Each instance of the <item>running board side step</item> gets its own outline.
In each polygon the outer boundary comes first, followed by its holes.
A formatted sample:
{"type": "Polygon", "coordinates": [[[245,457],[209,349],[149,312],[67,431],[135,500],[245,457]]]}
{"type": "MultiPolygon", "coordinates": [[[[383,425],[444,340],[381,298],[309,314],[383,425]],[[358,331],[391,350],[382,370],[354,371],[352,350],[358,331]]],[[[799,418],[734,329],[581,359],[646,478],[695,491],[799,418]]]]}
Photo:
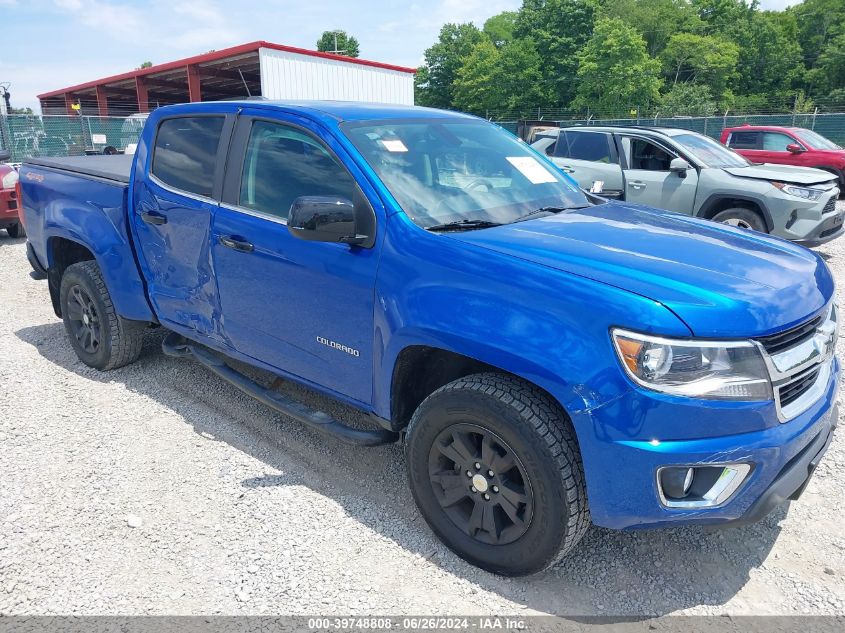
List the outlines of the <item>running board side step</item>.
{"type": "Polygon", "coordinates": [[[370,430],[354,428],[343,424],[322,411],[313,409],[286,396],[265,388],[229,366],[220,358],[209,351],[193,343],[175,332],[171,332],[162,342],[162,350],[165,355],[176,357],[190,357],[226,381],[275,411],[293,418],[302,423],[337,438],[346,443],[361,446],[377,446],[397,442],[400,434],[384,429],[370,430]]]}

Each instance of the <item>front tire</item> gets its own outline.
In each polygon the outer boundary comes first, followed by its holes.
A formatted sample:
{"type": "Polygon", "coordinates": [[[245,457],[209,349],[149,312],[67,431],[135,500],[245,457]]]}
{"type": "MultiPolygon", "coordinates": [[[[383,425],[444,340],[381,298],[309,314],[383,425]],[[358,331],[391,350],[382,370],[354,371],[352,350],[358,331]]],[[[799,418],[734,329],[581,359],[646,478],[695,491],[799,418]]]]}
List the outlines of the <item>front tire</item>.
{"type": "Polygon", "coordinates": [[[69,266],[63,273],[60,289],[60,304],[63,322],[72,346],[80,360],[90,367],[104,371],[121,367],[135,361],[140,354],[146,323],[124,319],[116,313],[109,293],[98,266],[95,261],[84,261],[69,266]]]}
{"type": "Polygon", "coordinates": [[[752,230],[764,233],[768,233],[765,222],[761,215],[754,210],[742,207],[737,207],[724,210],[715,215],[711,220],[748,230],[752,230]]]}
{"type": "Polygon", "coordinates": [[[548,395],[533,386],[506,375],[487,373],[460,378],[435,391],[416,410],[408,427],[406,439],[406,460],[412,493],[424,519],[449,548],[469,562],[494,573],[511,576],[531,574],[551,566],[576,545],[590,524],[581,458],[573,430],[564,412],[548,395]]]}

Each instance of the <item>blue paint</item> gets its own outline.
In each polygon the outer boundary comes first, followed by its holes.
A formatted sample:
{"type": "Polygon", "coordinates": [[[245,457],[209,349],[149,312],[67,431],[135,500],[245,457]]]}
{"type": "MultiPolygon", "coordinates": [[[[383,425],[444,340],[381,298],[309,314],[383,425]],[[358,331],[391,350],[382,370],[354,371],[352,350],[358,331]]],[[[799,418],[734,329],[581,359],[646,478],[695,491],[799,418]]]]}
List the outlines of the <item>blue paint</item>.
{"type": "Polygon", "coordinates": [[[728,402],[674,397],[642,389],[625,377],[608,333],[614,327],[675,337],[748,338],[782,331],[818,313],[833,297],[834,283],[826,264],[815,253],[781,240],[630,204],[612,203],[482,230],[452,233],[431,233],[414,224],[341,129],[341,122],[381,120],[476,120],[469,116],[429,109],[342,103],[280,103],[254,101],[192,104],[155,110],[141,138],[128,187],[120,187],[26,165],[22,168],[23,200],[30,239],[40,259],[52,266],[47,243],[61,236],[89,247],[99,262],[119,312],[130,319],[153,320],[231,356],[301,382],[383,418],[391,418],[391,384],[397,359],[408,347],[426,345],[468,356],[528,380],[549,392],[570,415],[581,446],[593,521],[614,529],[684,522],[715,522],[740,516],[773,480],[781,468],[826,425],[840,372],[837,363],[824,397],[787,425],[779,423],[773,402],[728,402]],[[377,238],[373,249],[298,240],[279,222],[207,201],[189,199],[162,188],[148,176],[151,144],[161,117],[188,113],[250,114],[298,125],[321,139],[350,171],[376,214],[377,238]],[[756,464],[751,478],[732,502],[721,508],[692,512],[663,509],[657,498],[655,471],[660,465],[703,461],[739,454],[756,464]],[[241,235],[256,246],[247,254],[220,246],[220,236],[241,235]],[[137,215],[147,209],[168,215],[167,226],[147,226],[137,215]],[[358,351],[357,357],[318,342],[320,336],[358,351]],[[41,184],[27,178],[27,173],[45,177],[41,184]],[[130,242],[138,253],[139,270],[130,242]]]}

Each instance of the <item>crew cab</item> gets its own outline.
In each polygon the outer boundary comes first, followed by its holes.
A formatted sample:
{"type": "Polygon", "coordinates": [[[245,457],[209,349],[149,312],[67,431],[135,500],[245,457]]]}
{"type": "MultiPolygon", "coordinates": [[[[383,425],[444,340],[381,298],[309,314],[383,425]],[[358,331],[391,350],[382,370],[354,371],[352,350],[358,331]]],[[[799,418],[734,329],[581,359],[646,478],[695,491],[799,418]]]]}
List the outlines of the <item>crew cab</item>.
{"type": "Polygon", "coordinates": [[[26,236],[25,230],[19,219],[18,203],[16,187],[18,180],[18,172],[13,166],[4,163],[10,159],[10,153],[5,150],[0,150],[0,229],[6,229],[10,237],[14,238],[26,236]]]}
{"type": "Polygon", "coordinates": [[[269,406],[325,433],[328,440],[367,446],[403,441],[411,494],[432,530],[461,557],[495,573],[518,575],[545,569],[574,547],[591,523],[618,530],[687,524],[732,525],[758,520],[783,501],[799,496],[832,439],[840,368],[834,353],[839,323],[833,277],[820,255],[764,234],[586,194],[541,155],[498,126],[468,115],[423,108],[332,102],[246,102],[192,103],[157,109],[149,116],[135,155],[30,160],[21,169],[23,207],[34,255],[48,273],[49,297],[79,359],[94,369],[114,370],[138,359],[144,334],[152,324],[169,331],[161,343],[165,354],[197,363],[269,406]],[[369,414],[370,428],[354,428],[275,391],[237,369],[241,365],[302,384],[369,414]]]}
{"type": "Polygon", "coordinates": [[[845,230],[843,219],[845,211],[837,211],[836,202],[839,192],[836,179],[832,174],[814,169],[774,165],[754,165],[709,137],[684,129],[636,127],[600,127],[596,126],[547,130],[540,133],[532,146],[548,155],[553,162],[585,188],[601,191],[602,195],[708,219],[743,228],[771,234],[809,246],[817,246],[840,236],[845,230]]]}
{"type": "Polygon", "coordinates": [[[753,162],[791,165],[821,169],[834,175],[837,179],[841,193],[845,191],[845,150],[834,142],[812,130],[798,127],[756,126],[746,124],[738,127],[726,128],[722,131],[721,142],[753,162]]]}

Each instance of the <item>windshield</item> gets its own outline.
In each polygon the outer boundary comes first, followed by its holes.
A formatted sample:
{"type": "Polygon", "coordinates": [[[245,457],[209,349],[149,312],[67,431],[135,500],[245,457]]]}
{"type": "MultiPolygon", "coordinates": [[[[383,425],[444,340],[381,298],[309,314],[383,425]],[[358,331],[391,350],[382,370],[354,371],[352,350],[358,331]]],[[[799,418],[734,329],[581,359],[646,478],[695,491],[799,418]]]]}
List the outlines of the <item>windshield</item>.
{"type": "Polygon", "coordinates": [[[842,148],[837,144],[813,131],[806,129],[799,129],[798,134],[799,138],[804,141],[812,147],[816,149],[827,150],[841,150],[842,148]]]}
{"type": "Polygon", "coordinates": [[[709,137],[694,133],[686,133],[673,136],[673,140],[681,146],[684,150],[705,167],[714,168],[725,168],[746,167],[751,164],[748,160],[709,137]]]}
{"type": "Polygon", "coordinates": [[[449,119],[425,120],[405,120],[342,124],[343,131],[360,152],[410,218],[424,228],[456,222],[509,223],[541,208],[550,207],[572,208],[589,204],[585,195],[552,166],[546,163],[515,137],[495,125],[484,122],[449,119]]]}

